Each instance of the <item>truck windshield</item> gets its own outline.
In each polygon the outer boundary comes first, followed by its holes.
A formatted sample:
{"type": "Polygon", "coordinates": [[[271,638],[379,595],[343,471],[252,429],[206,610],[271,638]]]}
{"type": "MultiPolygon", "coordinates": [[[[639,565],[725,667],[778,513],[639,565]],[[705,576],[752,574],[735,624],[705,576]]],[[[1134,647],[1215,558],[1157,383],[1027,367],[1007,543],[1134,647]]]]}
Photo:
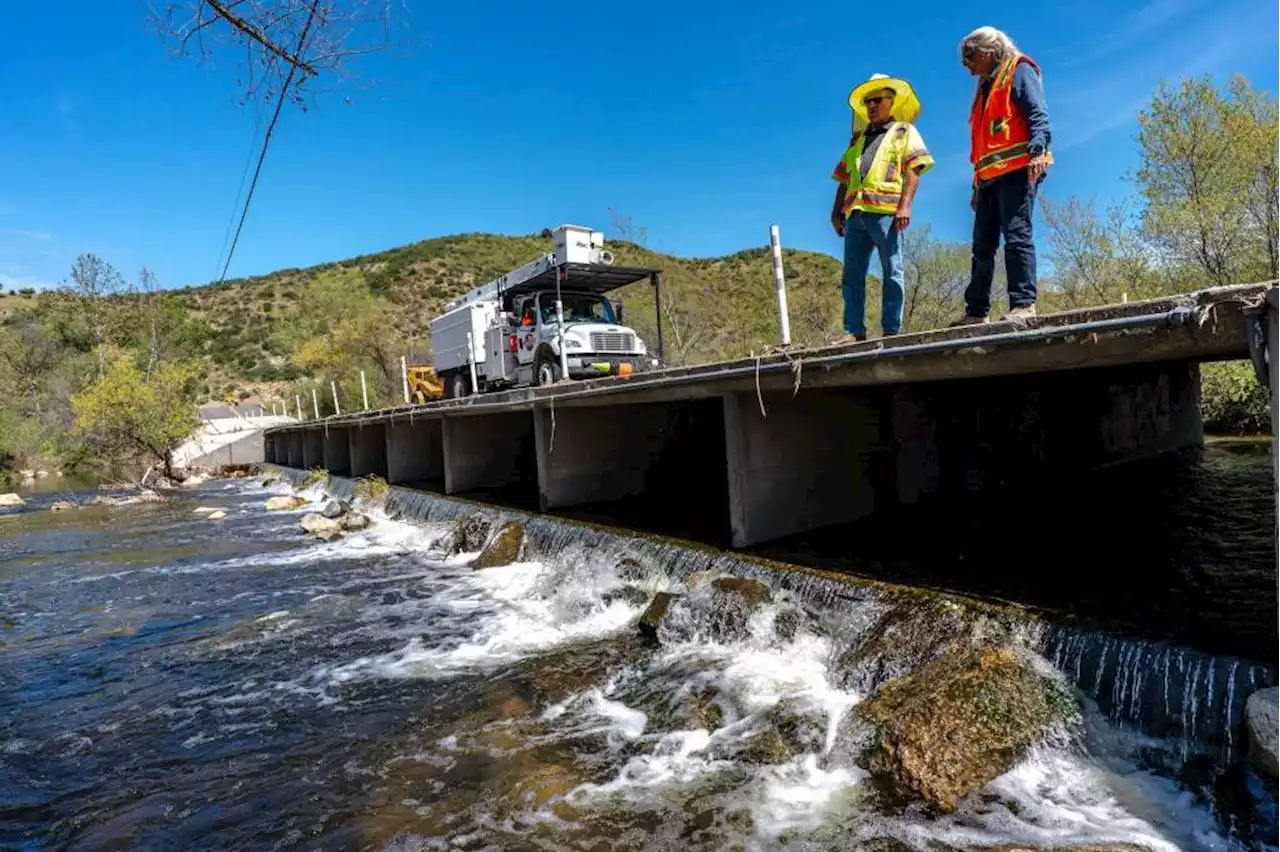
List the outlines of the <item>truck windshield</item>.
{"type": "MultiPolygon", "coordinates": [[[[565,294],[562,296],[564,315],[567,322],[595,322],[616,324],[617,320],[612,304],[601,296],[578,294],[565,294]]],[[[550,324],[556,322],[555,301],[554,294],[542,294],[539,298],[543,324],[550,324]]]]}

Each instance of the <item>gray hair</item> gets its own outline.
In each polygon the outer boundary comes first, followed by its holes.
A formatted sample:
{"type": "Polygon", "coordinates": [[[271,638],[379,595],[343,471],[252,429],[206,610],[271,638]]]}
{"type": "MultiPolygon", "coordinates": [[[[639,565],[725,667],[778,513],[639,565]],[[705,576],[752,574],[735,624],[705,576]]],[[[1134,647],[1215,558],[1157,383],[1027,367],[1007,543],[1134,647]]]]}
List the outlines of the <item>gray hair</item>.
{"type": "Polygon", "coordinates": [[[1017,48],[1012,39],[1005,33],[991,26],[983,26],[971,32],[963,38],[960,44],[960,51],[962,55],[966,48],[970,48],[992,52],[998,63],[1018,52],[1017,48]]]}

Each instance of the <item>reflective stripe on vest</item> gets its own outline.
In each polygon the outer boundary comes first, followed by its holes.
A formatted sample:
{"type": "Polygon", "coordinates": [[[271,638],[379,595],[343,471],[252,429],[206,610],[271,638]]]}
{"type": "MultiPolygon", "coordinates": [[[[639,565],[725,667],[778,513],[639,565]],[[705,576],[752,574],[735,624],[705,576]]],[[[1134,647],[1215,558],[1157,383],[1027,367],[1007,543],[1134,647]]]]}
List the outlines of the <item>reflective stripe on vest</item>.
{"type": "Polygon", "coordinates": [[[880,214],[892,214],[896,212],[900,201],[903,184],[901,169],[901,162],[908,135],[909,125],[895,121],[889,125],[875,153],[865,179],[861,174],[861,161],[866,137],[860,133],[855,139],[846,153],[844,163],[849,175],[849,179],[843,210],[845,217],[856,211],[880,214]]]}
{"type": "MultiPolygon", "coordinates": [[[[971,131],[971,162],[975,168],[975,182],[983,182],[1028,166],[1030,161],[1029,145],[1030,137],[1029,127],[1012,96],[1014,73],[1019,62],[1026,62],[1039,72],[1039,68],[1033,60],[1021,54],[1015,54],[1004,61],[998,69],[984,103],[980,87],[976,95],[970,117],[971,131]]],[[[1044,155],[1051,164],[1052,156],[1047,150],[1044,155]]]]}

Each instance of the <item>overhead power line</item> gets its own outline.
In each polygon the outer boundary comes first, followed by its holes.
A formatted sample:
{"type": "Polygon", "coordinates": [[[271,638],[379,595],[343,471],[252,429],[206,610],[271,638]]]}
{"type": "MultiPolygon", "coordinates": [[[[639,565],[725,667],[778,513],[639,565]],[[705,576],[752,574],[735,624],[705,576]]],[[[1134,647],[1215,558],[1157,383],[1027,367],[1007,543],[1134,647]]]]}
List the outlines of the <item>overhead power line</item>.
{"type": "MultiPolygon", "coordinates": [[[[238,243],[264,162],[274,129],[299,68],[298,61],[291,61],[289,72],[279,93],[272,117],[266,131],[254,173],[235,232],[217,283],[224,281],[238,243]]],[[[301,56],[306,40],[316,16],[320,0],[313,0],[308,18],[300,34],[297,47],[294,52],[294,56],[301,56]]]]}

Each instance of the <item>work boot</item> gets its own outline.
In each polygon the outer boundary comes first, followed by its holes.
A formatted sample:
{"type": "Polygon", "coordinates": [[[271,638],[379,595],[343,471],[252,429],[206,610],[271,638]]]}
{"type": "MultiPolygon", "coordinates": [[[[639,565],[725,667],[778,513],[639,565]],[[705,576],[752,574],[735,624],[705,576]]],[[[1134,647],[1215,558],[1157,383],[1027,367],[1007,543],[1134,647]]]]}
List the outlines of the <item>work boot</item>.
{"type": "Polygon", "coordinates": [[[986,324],[988,320],[986,316],[979,317],[966,314],[960,319],[949,324],[948,327],[953,328],[974,325],[986,324]]]}
{"type": "Polygon", "coordinates": [[[861,335],[845,334],[830,344],[836,346],[848,345],[857,342],[862,342],[866,340],[866,335],[861,335]]]}
{"type": "Polygon", "coordinates": [[[1009,312],[1002,317],[1001,321],[1010,321],[1014,322],[1023,321],[1036,317],[1036,308],[1034,304],[1012,308],[1009,312]]]}

